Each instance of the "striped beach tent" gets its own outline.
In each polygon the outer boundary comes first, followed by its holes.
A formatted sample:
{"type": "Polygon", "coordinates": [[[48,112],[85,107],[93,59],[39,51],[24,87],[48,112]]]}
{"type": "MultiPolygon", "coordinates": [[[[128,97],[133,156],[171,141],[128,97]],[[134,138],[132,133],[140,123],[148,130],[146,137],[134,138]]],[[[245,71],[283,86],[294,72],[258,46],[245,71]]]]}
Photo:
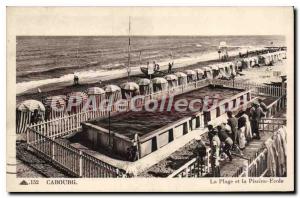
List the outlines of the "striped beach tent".
{"type": "Polygon", "coordinates": [[[46,110],[46,112],[45,119],[48,120],[55,118],[62,117],[66,115],[66,113],[67,101],[66,103],[67,97],[64,95],[58,95],[56,96],[51,96],[47,97],[42,101],[45,106],[46,110]]]}
{"type": "Polygon", "coordinates": [[[87,89],[86,92],[87,93],[91,108],[89,108],[89,110],[92,110],[92,108],[96,108],[98,109],[100,107],[101,103],[105,98],[105,90],[99,87],[91,87],[87,89]],[[91,101],[95,101],[95,105],[97,106],[93,107],[92,106],[94,103],[91,101]]]}
{"type": "Polygon", "coordinates": [[[213,79],[212,70],[210,67],[203,67],[205,78],[209,79],[213,79]]]}
{"type": "Polygon", "coordinates": [[[151,94],[152,90],[151,92],[151,82],[150,80],[146,78],[143,78],[139,80],[138,83],[139,87],[139,91],[141,95],[146,95],[151,94]]]}
{"type": "Polygon", "coordinates": [[[204,78],[204,71],[201,69],[194,69],[194,71],[195,71],[197,75],[197,79],[200,80],[204,78]]]}
{"type": "Polygon", "coordinates": [[[227,77],[226,70],[225,72],[226,63],[224,63],[219,65],[218,64],[219,72],[219,77],[222,78],[227,77]]]}
{"type": "Polygon", "coordinates": [[[16,112],[16,133],[22,133],[26,132],[26,129],[28,125],[44,120],[45,114],[45,109],[44,105],[40,102],[36,100],[27,100],[17,105],[16,112]]]}
{"type": "Polygon", "coordinates": [[[185,72],[187,75],[187,79],[188,83],[191,82],[195,81],[196,79],[197,81],[197,73],[195,71],[191,70],[186,70],[185,72]]]}
{"type": "Polygon", "coordinates": [[[168,82],[165,78],[159,77],[155,77],[157,78],[152,79],[153,89],[154,92],[167,90],[168,88],[168,82]]]}
{"type": "Polygon", "coordinates": [[[213,78],[218,78],[219,76],[219,66],[216,64],[208,66],[212,69],[212,74],[213,78]]]}
{"type": "Polygon", "coordinates": [[[178,85],[186,85],[187,83],[187,75],[185,73],[181,72],[177,72],[173,75],[176,75],[178,79],[178,85]]]}
{"type": "Polygon", "coordinates": [[[178,86],[178,77],[176,75],[172,74],[169,74],[164,77],[168,82],[168,87],[171,88],[178,86]]]}
{"type": "Polygon", "coordinates": [[[135,96],[139,94],[139,85],[137,83],[133,82],[127,82],[120,85],[121,89],[122,97],[123,99],[127,99],[135,96]]]}
{"type": "Polygon", "coordinates": [[[122,96],[121,95],[121,88],[119,86],[115,85],[107,85],[106,87],[105,85],[104,91],[105,89],[106,99],[108,100],[112,103],[114,103],[119,100],[120,100],[122,96]]]}
{"type": "Polygon", "coordinates": [[[86,93],[82,92],[72,92],[68,94],[67,95],[67,112],[70,114],[74,114],[82,112],[85,104],[86,104],[88,97],[88,95],[86,93]]]}
{"type": "Polygon", "coordinates": [[[234,63],[232,62],[228,62],[224,64],[224,71],[226,76],[231,76],[232,72],[232,69],[230,68],[234,67],[234,63]]]}

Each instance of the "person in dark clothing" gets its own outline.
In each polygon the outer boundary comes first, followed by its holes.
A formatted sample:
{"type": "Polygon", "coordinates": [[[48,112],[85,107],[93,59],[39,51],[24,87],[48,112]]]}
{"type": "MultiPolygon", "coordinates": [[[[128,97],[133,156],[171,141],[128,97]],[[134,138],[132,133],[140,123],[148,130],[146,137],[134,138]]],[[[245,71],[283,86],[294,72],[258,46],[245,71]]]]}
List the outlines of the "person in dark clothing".
{"type": "Polygon", "coordinates": [[[268,110],[267,105],[263,102],[261,98],[260,99],[259,97],[258,102],[260,105],[260,106],[264,112],[268,112],[268,110]]]}
{"type": "Polygon", "coordinates": [[[208,137],[210,144],[211,145],[213,137],[215,134],[215,133],[214,129],[212,125],[208,125],[208,137]]]}
{"type": "Polygon", "coordinates": [[[212,177],[220,177],[220,153],[221,143],[220,139],[218,135],[218,131],[217,130],[212,128],[213,129],[209,132],[213,135],[211,142],[211,156],[210,156],[212,172],[212,177]]]}
{"type": "Polygon", "coordinates": [[[225,128],[223,124],[222,124],[217,127],[218,131],[218,135],[220,139],[220,141],[224,143],[225,144],[224,149],[224,153],[228,156],[230,161],[232,161],[231,148],[232,150],[233,143],[232,139],[231,139],[227,133],[226,134],[225,128]]]}
{"type": "Polygon", "coordinates": [[[230,111],[227,112],[228,120],[227,118],[227,123],[231,128],[231,135],[230,135],[234,145],[237,144],[237,134],[238,122],[237,118],[234,117],[232,112],[230,111]]]}
{"type": "Polygon", "coordinates": [[[79,83],[79,77],[76,75],[74,75],[74,85],[78,85],[79,83]]]}
{"type": "Polygon", "coordinates": [[[173,66],[170,62],[168,65],[168,73],[170,74],[172,71],[172,66],[173,66]]]}
{"type": "Polygon", "coordinates": [[[31,123],[34,123],[35,124],[43,120],[41,115],[40,114],[36,108],[31,116],[31,123]]]}
{"type": "Polygon", "coordinates": [[[259,124],[261,120],[261,118],[265,116],[265,114],[260,106],[260,105],[256,100],[254,103],[253,101],[252,108],[250,110],[250,114],[249,116],[251,124],[252,132],[252,133],[256,135],[255,139],[260,139],[259,128],[259,124]]]}

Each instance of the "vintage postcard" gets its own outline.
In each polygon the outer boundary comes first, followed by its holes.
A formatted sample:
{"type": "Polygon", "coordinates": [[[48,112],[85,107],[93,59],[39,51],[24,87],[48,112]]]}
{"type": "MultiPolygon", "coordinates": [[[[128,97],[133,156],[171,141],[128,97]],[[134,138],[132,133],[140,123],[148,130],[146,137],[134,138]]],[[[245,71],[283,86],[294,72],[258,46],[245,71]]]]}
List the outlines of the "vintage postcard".
{"type": "Polygon", "coordinates": [[[7,191],[12,192],[216,192],[274,191],[289,192],[294,190],[294,7],[7,7],[7,191]]]}

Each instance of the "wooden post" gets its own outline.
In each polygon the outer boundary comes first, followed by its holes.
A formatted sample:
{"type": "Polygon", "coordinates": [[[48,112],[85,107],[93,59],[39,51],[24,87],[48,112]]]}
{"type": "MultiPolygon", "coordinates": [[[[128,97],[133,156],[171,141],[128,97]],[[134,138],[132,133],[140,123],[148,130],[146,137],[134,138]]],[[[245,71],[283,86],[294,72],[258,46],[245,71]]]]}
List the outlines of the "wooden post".
{"type": "Polygon", "coordinates": [[[51,142],[51,148],[52,146],[51,150],[52,148],[52,154],[51,152],[52,156],[52,160],[55,160],[55,148],[54,137],[51,142]]]}
{"type": "Polygon", "coordinates": [[[30,133],[29,135],[30,131],[29,125],[27,125],[26,130],[27,128],[26,133],[27,133],[26,136],[27,136],[26,139],[27,145],[27,149],[29,149],[30,139],[30,133]]]}
{"type": "Polygon", "coordinates": [[[79,177],[82,177],[83,175],[83,157],[81,149],[79,152],[79,177]]]}

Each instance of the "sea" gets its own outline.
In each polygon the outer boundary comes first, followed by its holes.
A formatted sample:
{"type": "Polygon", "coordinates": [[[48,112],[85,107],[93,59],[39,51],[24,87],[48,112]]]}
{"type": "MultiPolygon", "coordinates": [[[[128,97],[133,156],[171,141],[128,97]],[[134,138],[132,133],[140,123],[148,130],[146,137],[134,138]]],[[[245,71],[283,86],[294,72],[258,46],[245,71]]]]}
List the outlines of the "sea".
{"type": "Polygon", "coordinates": [[[263,36],[131,36],[130,38],[127,36],[18,36],[16,47],[16,78],[18,93],[47,83],[54,82],[58,79],[61,81],[70,80],[75,73],[87,76],[102,73],[112,73],[126,69],[128,63],[132,67],[138,67],[154,61],[157,63],[171,61],[175,63],[182,59],[187,59],[200,56],[204,58],[213,55],[218,56],[218,47],[220,43],[225,41],[229,50],[242,50],[270,46],[285,46],[285,37],[278,35],[267,35],[263,36]],[[130,44],[130,58],[128,53],[130,44]]]}

